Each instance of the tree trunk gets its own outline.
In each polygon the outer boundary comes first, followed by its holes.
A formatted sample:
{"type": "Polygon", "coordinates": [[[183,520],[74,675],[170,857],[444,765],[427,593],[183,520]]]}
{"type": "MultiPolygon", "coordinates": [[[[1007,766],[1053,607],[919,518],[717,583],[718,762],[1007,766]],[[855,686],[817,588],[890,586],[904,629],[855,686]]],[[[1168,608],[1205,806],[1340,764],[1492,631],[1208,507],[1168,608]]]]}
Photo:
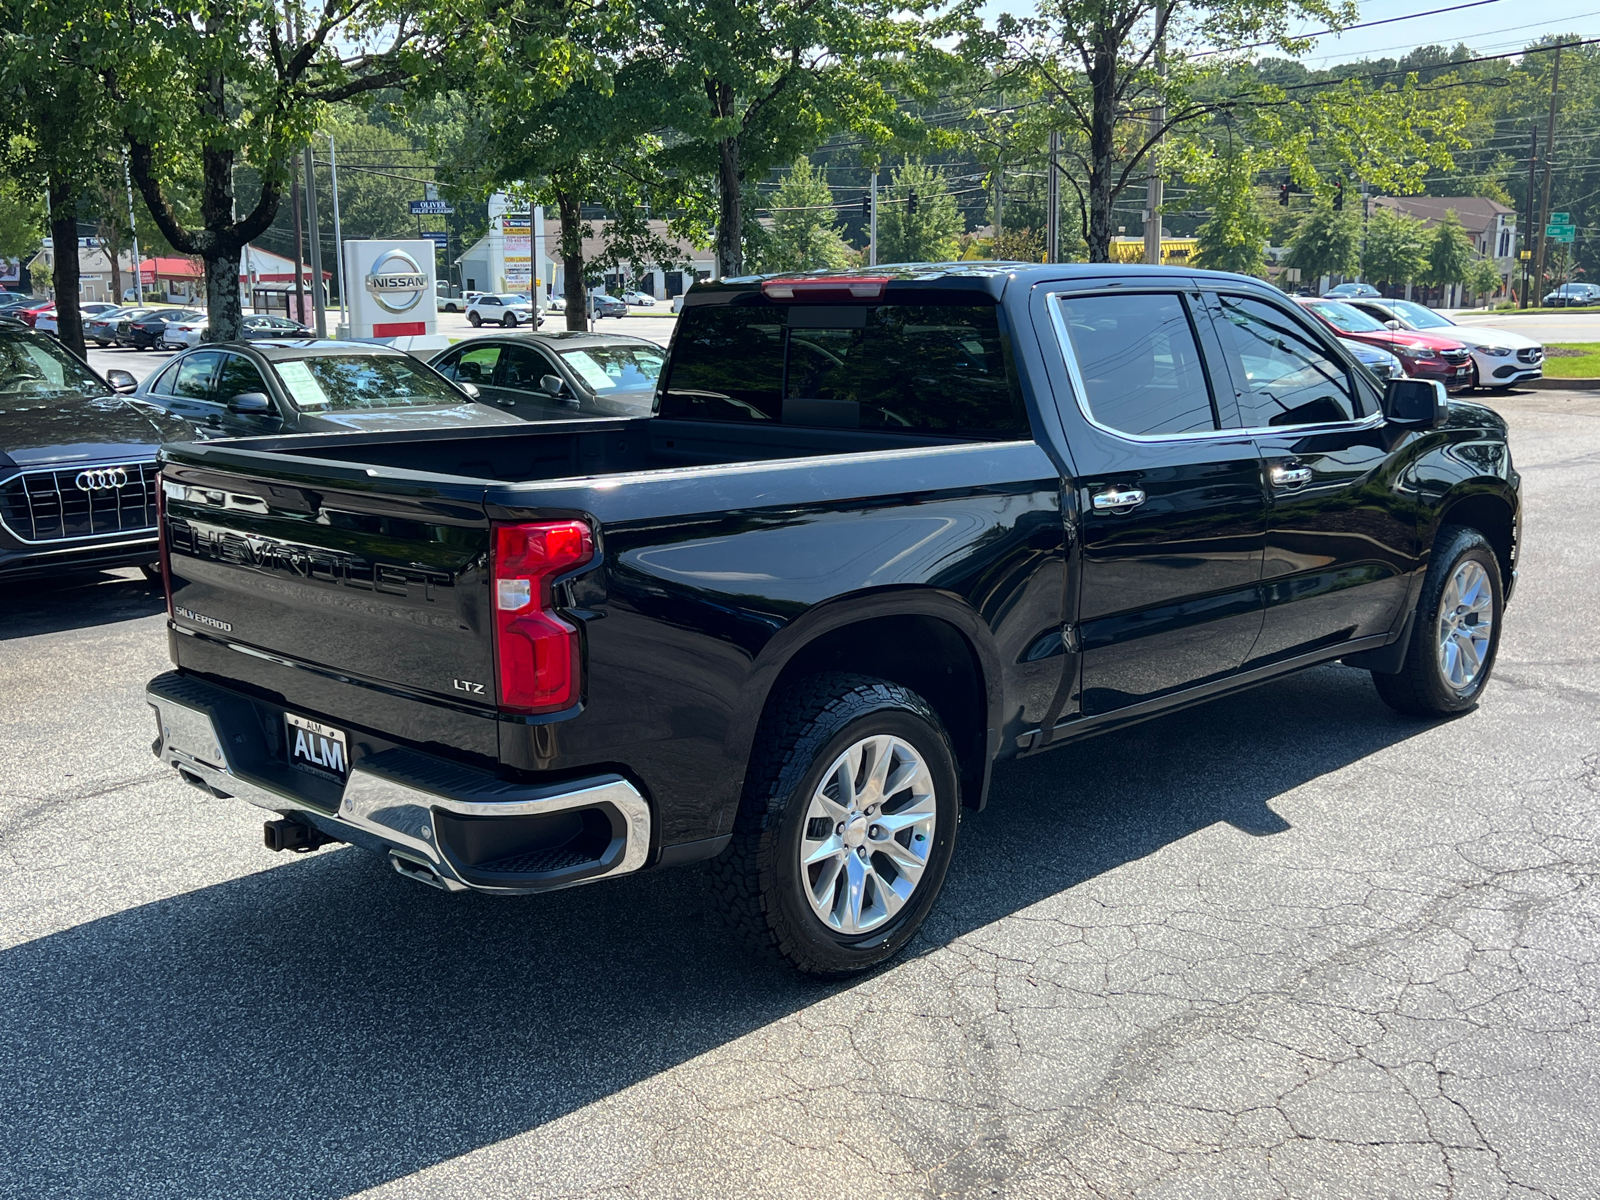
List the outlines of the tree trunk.
{"type": "Polygon", "coordinates": [[[1085,232],[1089,261],[1097,263],[1110,261],[1109,247],[1112,234],[1113,177],[1115,168],[1117,61],[1114,48],[1101,48],[1096,54],[1091,74],[1092,104],[1089,155],[1090,169],[1088,182],[1089,228],[1085,232]]]}
{"type": "Polygon", "coordinates": [[[221,249],[203,257],[208,317],[208,326],[202,337],[205,341],[233,341],[242,338],[242,307],[239,279],[241,260],[241,247],[234,246],[230,249],[221,249]]]}
{"type": "Polygon", "coordinates": [[[736,139],[728,138],[719,143],[719,209],[716,245],[718,278],[736,277],[743,274],[742,213],[741,178],[739,149],[736,139]]]}
{"type": "Polygon", "coordinates": [[[588,329],[587,303],[582,246],[582,223],[580,198],[577,193],[562,189],[555,192],[561,221],[560,254],[563,266],[566,327],[569,331],[582,332],[588,329]]]}
{"type": "Polygon", "coordinates": [[[110,260],[111,292],[110,301],[114,304],[121,304],[122,288],[120,260],[120,231],[111,217],[102,221],[101,230],[102,248],[110,260]]]}
{"type": "Polygon", "coordinates": [[[53,272],[52,283],[57,314],[58,337],[60,342],[80,358],[86,360],[86,351],[79,304],[80,268],[76,213],[76,188],[72,183],[52,174],[49,180],[50,220],[52,243],[53,272]]]}

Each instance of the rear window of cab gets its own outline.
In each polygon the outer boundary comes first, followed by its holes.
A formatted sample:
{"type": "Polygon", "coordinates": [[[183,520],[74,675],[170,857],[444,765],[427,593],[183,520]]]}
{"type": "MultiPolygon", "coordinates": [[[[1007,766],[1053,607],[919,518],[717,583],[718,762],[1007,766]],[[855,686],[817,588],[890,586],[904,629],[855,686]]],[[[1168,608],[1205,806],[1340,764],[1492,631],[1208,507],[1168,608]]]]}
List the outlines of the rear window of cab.
{"type": "Polygon", "coordinates": [[[1030,429],[1015,371],[992,304],[712,305],[686,307],[679,321],[660,409],[661,417],[723,421],[763,421],[795,425],[929,433],[954,437],[998,439],[1029,436],[1030,429]]]}

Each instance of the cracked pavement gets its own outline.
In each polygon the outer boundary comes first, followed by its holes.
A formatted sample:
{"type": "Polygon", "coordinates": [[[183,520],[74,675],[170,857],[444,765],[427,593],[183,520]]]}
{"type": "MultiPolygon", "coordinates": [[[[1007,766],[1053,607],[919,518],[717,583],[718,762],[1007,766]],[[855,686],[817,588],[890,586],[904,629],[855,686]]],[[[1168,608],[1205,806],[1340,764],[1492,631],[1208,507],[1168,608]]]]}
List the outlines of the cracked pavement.
{"type": "Polygon", "coordinates": [[[998,770],[990,809],[965,818],[950,879],[929,925],[897,964],[847,986],[817,986],[743,954],[721,930],[696,867],[522,901],[435,894],[348,847],[294,857],[261,848],[259,811],[186,788],[153,762],[142,683],[166,666],[160,599],[128,572],[85,587],[13,588],[0,599],[1,745],[7,767],[0,798],[0,1196],[113,1198],[814,1196],[1247,1198],[1594,1197],[1600,1185],[1600,656],[1592,637],[1600,503],[1590,483],[1600,449],[1600,396],[1546,391],[1502,400],[1528,502],[1522,572],[1494,680],[1479,710],[1444,724],[1409,721],[1383,707],[1365,674],[1335,665],[998,770]]]}

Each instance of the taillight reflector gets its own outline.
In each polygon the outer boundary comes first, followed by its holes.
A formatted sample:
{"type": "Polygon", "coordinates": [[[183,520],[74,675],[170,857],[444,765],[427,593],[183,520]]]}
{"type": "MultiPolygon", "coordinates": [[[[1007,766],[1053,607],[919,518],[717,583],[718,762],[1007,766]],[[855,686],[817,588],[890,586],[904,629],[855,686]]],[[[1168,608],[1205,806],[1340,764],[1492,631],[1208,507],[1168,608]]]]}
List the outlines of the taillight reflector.
{"type": "Polygon", "coordinates": [[[581,694],[581,656],[577,629],[553,610],[553,578],[591,559],[594,547],[589,527],[578,521],[495,525],[492,569],[499,704],[505,710],[528,713],[559,710],[577,702],[581,694]]]}
{"type": "Polygon", "coordinates": [[[882,298],[889,277],[831,277],[809,278],[773,278],[762,283],[762,291],[770,300],[800,300],[869,299],[882,298]]]}

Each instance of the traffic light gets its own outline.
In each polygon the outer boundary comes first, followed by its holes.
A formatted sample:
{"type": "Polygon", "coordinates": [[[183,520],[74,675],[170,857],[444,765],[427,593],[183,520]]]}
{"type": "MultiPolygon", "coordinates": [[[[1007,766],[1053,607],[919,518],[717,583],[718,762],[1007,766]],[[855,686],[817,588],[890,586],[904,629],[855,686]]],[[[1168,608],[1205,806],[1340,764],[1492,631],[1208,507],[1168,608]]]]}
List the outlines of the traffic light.
{"type": "Polygon", "coordinates": [[[917,208],[918,199],[915,191],[908,192],[907,209],[908,215],[916,213],[917,208]]]}
{"type": "Polygon", "coordinates": [[[862,196],[861,205],[862,216],[870,220],[871,214],[871,201],[870,194],[862,196]]]}
{"type": "Polygon", "coordinates": [[[1344,206],[1345,188],[1344,180],[1340,179],[1336,181],[1336,190],[1333,205],[1334,211],[1342,211],[1344,206]]]}
{"type": "Polygon", "coordinates": [[[1280,184],[1279,202],[1280,206],[1286,207],[1289,205],[1290,183],[1286,181],[1280,184]]]}

